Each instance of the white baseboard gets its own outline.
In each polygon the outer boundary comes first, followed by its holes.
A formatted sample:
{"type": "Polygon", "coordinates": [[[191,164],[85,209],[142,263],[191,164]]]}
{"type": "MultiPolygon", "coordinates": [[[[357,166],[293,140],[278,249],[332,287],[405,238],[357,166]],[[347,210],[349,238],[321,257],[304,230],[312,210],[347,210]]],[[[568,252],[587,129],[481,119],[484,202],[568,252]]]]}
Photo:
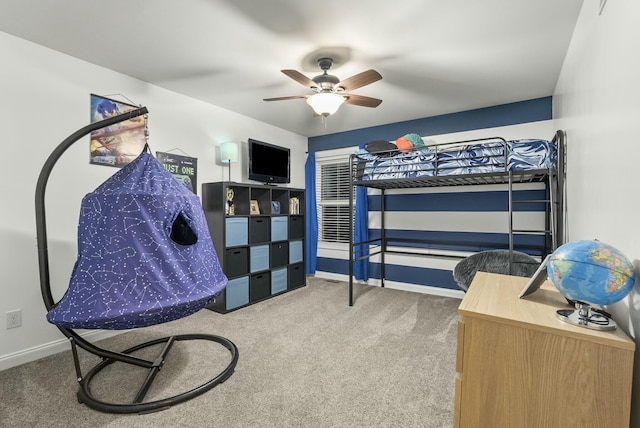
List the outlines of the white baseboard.
{"type": "MultiPolygon", "coordinates": [[[[0,356],[0,371],[14,367],[70,349],[69,341],[66,337],[61,339],[9,354],[0,356]]],[[[100,340],[122,333],[118,331],[94,330],[96,331],[89,331],[81,335],[85,339],[90,342],[94,342],[100,340]]]]}
{"type": "MultiPolygon", "coordinates": [[[[385,288],[389,288],[426,294],[462,299],[465,295],[464,291],[432,286],[427,286],[403,283],[385,280],[385,288]]],[[[349,278],[348,275],[337,274],[328,272],[321,272],[319,271],[314,275],[319,278],[348,282],[349,278]]],[[[381,280],[377,279],[370,279],[365,283],[372,286],[381,286],[381,280]]],[[[364,282],[357,280],[356,283],[362,283],[364,282]]]]}

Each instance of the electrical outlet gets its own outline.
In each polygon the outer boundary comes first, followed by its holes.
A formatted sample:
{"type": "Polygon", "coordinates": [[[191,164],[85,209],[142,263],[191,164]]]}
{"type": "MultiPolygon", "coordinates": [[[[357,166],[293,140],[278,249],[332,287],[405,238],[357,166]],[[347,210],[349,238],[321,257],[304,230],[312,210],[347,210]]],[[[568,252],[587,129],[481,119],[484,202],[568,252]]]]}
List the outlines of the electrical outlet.
{"type": "Polygon", "coordinates": [[[22,314],[21,309],[17,309],[19,310],[10,311],[6,313],[6,328],[9,329],[19,327],[22,325],[22,314]]]}

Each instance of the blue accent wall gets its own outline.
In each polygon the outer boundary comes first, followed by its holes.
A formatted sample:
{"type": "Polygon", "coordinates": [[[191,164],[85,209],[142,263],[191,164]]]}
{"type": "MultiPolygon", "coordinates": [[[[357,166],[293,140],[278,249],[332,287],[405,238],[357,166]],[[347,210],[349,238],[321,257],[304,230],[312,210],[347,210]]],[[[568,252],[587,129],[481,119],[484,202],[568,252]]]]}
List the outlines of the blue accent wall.
{"type": "MultiPolygon", "coordinates": [[[[451,271],[447,270],[430,268],[421,268],[409,266],[405,266],[390,264],[385,264],[385,280],[424,286],[436,284],[441,288],[456,290],[460,289],[453,278],[451,271]]],[[[380,279],[380,263],[371,263],[371,277],[380,279]]]]}
{"type": "Polygon", "coordinates": [[[374,140],[383,140],[394,141],[401,136],[410,133],[415,133],[423,137],[427,136],[504,126],[548,120],[552,120],[552,97],[545,97],[535,99],[472,110],[382,125],[344,132],[308,138],[308,150],[312,152],[352,146],[358,146],[374,140]]]}
{"type": "MultiPolygon", "coordinates": [[[[386,263],[385,266],[385,280],[409,284],[425,286],[432,286],[437,283],[439,287],[454,290],[460,290],[453,278],[451,271],[447,270],[431,268],[421,268],[409,266],[404,266],[386,263]]],[[[346,260],[327,258],[318,258],[318,270],[337,274],[348,275],[348,264],[346,260]]],[[[369,263],[369,277],[378,280],[381,278],[381,267],[380,263],[369,263]]]]}

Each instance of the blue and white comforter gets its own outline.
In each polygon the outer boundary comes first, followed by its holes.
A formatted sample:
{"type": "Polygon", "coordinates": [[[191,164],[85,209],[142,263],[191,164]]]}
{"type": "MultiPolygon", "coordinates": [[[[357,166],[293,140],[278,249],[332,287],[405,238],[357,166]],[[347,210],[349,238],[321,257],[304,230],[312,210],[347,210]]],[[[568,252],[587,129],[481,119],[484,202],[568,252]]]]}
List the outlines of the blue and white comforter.
{"type": "Polygon", "coordinates": [[[525,139],[506,142],[506,157],[504,144],[495,142],[470,144],[444,150],[427,147],[418,151],[400,154],[392,157],[379,157],[362,149],[355,152],[358,159],[358,180],[372,180],[457,175],[524,170],[555,169],[557,162],[556,144],[545,140],[525,139]]]}

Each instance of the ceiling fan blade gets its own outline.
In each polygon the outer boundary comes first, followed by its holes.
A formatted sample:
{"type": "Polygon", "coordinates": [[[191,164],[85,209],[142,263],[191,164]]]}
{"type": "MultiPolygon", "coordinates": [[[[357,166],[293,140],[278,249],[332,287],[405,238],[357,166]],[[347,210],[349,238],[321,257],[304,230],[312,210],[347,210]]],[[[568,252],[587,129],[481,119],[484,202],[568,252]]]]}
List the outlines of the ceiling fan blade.
{"type": "Polygon", "coordinates": [[[281,72],[304,86],[312,89],[317,87],[317,84],[312,80],[306,76],[299,72],[295,70],[285,69],[286,70],[281,70],[281,72]]]}
{"type": "Polygon", "coordinates": [[[262,100],[265,101],[272,101],[287,100],[294,99],[307,98],[307,96],[284,96],[286,97],[267,98],[262,100]]]}
{"type": "Polygon", "coordinates": [[[377,71],[371,69],[366,71],[365,71],[348,78],[340,82],[339,82],[337,86],[344,88],[345,91],[350,91],[364,86],[372,83],[383,78],[377,71]]]}
{"type": "Polygon", "coordinates": [[[350,94],[341,94],[346,98],[345,103],[355,105],[367,107],[376,107],[381,104],[382,100],[380,99],[365,96],[350,94]]]}

